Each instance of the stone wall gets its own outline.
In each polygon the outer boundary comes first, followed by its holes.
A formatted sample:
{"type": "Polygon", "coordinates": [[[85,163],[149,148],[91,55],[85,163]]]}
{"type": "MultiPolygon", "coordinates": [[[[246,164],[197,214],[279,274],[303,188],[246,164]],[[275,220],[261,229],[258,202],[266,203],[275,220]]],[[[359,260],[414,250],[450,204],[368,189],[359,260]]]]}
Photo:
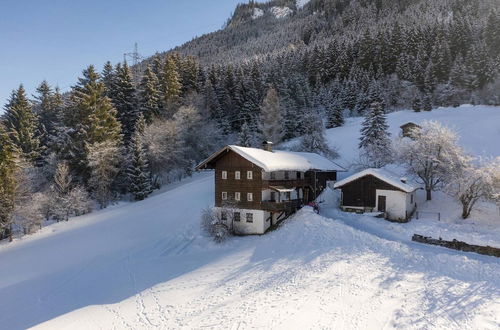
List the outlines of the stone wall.
{"type": "Polygon", "coordinates": [[[435,239],[416,234],[413,234],[412,241],[428,244],[441,246],[457,250],[468,252],[474,252],[480,254],[498,257],[500,257],[500,248],[494,248],[496,247],[473,245],[469,244],[454,239],[453,241],[447,241],[440,239],[435,239]]]}

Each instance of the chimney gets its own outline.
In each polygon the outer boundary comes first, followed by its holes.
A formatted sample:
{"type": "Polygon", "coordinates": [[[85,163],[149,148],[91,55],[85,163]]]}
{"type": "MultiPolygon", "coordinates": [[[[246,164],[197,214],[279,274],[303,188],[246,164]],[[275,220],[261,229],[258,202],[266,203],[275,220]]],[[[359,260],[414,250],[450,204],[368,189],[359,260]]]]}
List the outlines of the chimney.
{"type": "Polygon", "coordinates": [[[273,143],[269,141],[264,141],[262,144],[262,149],[267,151],[272,152],[273,150],[272,145],[273,147],[273,143]]]}
{"type": "Polygon", "coordinates": [[[404,177],[400,178],[400,180],[401,182],[406,184],[407,182],[407,178],[405,177],[404,177]]]}

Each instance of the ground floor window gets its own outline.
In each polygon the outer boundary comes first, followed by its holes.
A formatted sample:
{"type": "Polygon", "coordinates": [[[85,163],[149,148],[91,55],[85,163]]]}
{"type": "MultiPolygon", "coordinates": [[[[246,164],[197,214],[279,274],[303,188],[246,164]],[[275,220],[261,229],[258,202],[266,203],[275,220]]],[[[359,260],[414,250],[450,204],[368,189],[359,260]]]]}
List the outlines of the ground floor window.
{"type": "Polygon", "coordinates": [[[221,220],[225,222],[227,219],[227,213],[225,212],[221,212],[221,220]]]}
{"type": "Polygon", "coordinates": [[[253,223],[253,213],[246,213],[246,222],[251,223],[253,223]]]}
{"type": "Polygon", "coordinates": [[[240,212],[234,212],[234,221],[240,222],[239,221],[241,220],[241,217],[240,212]]]}
{"type": "Polygon", "coordinates": [[[253,201],[253,193],[247,193],[247,201],[253,201]]]}
{"type": "Polygon", "coordinates": [[[227,192],[222,192],[222,197],[221,195],[222,199],[223,200],[227,200],[227,192]]]}

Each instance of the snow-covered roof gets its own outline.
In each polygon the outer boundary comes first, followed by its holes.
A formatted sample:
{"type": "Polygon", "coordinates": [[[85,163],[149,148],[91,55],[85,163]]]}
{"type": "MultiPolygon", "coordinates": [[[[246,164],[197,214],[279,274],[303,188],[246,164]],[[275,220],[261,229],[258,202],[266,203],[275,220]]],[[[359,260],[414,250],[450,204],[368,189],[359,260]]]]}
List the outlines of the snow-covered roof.
{"type": "Polygon", "coordinates": [[[419,188],[408,183],[402,182],[400,177],[399,177],[393,173],[383,169],[369,168],[348,177],[342,180],[338,181],[334,184],[334,188],[339,188],[351,182],[368,175],[371,175],[399,189],[405,192],[412,192],[419,188]]]}
{"type": "Polygon", "coordinates": [[[318,154],[313,153],[284,151],[276,150],[271,152],[263,149],[244,147],[233,145],[229,145],[213,155],[198,165],[197,169],[205,168],[207,164],[213,160],[224,151],[229,150],[233,151],[254,164],[260,167],[267,172],[280,171],[302,171],[304,172],[309,170],[328,171],[346,171],[341,166],[318,154]]]}

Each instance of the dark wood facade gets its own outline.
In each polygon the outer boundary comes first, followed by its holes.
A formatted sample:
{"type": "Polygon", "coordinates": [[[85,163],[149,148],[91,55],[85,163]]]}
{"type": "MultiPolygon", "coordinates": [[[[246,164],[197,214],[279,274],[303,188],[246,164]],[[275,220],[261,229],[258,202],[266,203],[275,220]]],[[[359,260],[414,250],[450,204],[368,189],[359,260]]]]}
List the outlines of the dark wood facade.
{"type": "Polygon", "coordinates": [[[375,208],[376,204],[376,189],[385,190],[392,190],[401,191],[401,190],[383,181],[372,175],[366,175],[342,186],[340,188],[342,192],[342,206],[365,207],[375,208]]]}
{"type": "Polygon", "coordinates": [[[241,194],[240,201],[235,201],[239,208],[250,209],[261,209],[260,205],[261,203],[263,182],[262,177],[262,169],[233,151],[229,151],[215,162],[215,206],[221,207],[223,203],[222,196],[222,192],[227,192],[228,196],[228,201],[234,201],[235,193],[238,192],[241,194]],[[247,193],[252,193],[253,197],[253,201],[247,201],[247,193]],[[252,179],[247,179],[247,171],[252,171],[252,179]],[[222,179],[222,172],[227,171],[227,179],[222,179]],[[235,178],[235,171],[240,171],[240,179],[235,178]]]}
{"type": "Polygon", "coordinates": [[[334,171],[328,172],[315,172],[313,171],[301,172],[299,176],[295,174],[298,171],[290,171],[294,173],[287,179],[263,179],[263,169],[231,150],[227,149],[216,157],[211,159],[207,167],[215,169],[215,206],[220,207],[226,204],[231,204],[238,208],[245,209],[264,210],[272,212],[280,212],[295,209],[301,205],[313,200],[326,188],[327,181],[332,180],[336,180],[338,174],[334,171]],[[269,201],[262,201],[262,192],[267,189],[275,189],[275,187],[280,187],[290,189],[302,190],[303,195],[301,200],[295,200],[275,202],[269,201]],[[252,178],[248,179],[247,174],[248,170],[252,172],[252,178]],[[247,194],[252,193],[252,201],[248,201],[247,194]],[[222,192],[227,193],[227,199],[223,200],[222,192]],[[237,170],[240,174],[240,179],[235,178],[237,170]],[[240,200],[236,200],[236,193],[240,193],[240,200]],[[227,177],[223,179],[223,172],[226,172],[227,177]]]}
{"type": "Polygon", "coordinates": [[[400,127],[402,131],[401,130],[401,134],[403,137],[407,137],[412,138],[415,132],[417,132],[421,127],[418,125],[412,122],[407,122],[409,123],[404,124],[401,126],[400,127]]]}

